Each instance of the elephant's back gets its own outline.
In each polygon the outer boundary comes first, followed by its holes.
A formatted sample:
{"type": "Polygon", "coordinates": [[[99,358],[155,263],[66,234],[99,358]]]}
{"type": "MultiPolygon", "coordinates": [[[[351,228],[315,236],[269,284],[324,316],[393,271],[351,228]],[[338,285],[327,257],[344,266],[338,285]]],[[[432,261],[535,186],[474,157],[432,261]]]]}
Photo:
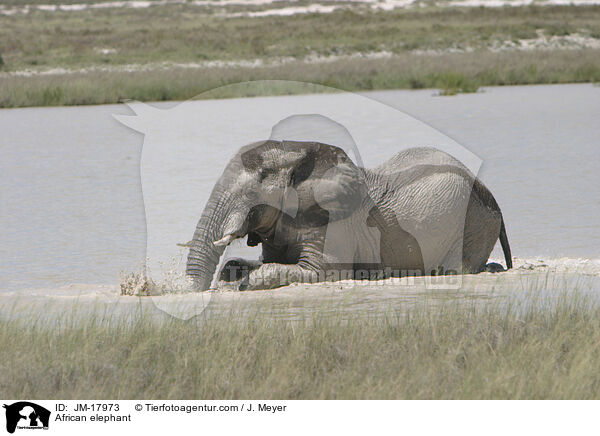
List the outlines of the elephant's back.
{"type": "Polygon", "coordinates": [[[380,174],[396,174],[407,170],[413,167],[424,166],[453,166],[465,171],[469,172],[467,168],[458,160],[449,154],[433,147],[415,147],[401,151],[384,163],[371,170],[380,174]]]}
{"type": "MultiPolygon", "coordinates": [[[[401,151],[383,164],[371,170],[372,174],[376,174],[379,183],[384,182],[387,188],[398,189],[423,182],[429,185],[433,179],[442,177],[444,180],[444,174],[450,176],[454,179],[458,178],[468,181],[471,201],[477,200],[490,209],[499,211],[499,207],[490,191],[465,165],[451,155],[445,152],[432,147],[416,147],[401,151]]],[[[446,180],[447,184],[451,180],[446,180]]]]}

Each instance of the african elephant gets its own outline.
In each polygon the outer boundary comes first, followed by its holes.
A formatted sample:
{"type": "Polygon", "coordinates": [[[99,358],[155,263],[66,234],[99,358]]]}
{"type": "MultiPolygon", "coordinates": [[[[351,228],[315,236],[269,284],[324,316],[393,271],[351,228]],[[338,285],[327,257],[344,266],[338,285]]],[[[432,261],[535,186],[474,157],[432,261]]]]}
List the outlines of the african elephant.
{"type": "Polygon", "coordinates": [[[267,140],[245,146],[232,158],[213,190],[190,243],[186,272],[198,290],[208,289],[225,248],[233,240],[247,236],[247,245],[263,244],[261,262],[234,260],[227,263],[221,273],[221,280],[239,281],[239,289],[260,289],[277,287],[300,281],[307,282],[348,278],[360,279],[408,275],[432,275],[451,272],[476,273],[485,270],[487,259],[499,237],[508,269],[512,267],[510,249],[500,208],[487,188],[460,162],[448,154],[433,148],[412,148],[399,153],[385,163],[373,169],[358,168],[341,148],[321,143],[267,140]]]}

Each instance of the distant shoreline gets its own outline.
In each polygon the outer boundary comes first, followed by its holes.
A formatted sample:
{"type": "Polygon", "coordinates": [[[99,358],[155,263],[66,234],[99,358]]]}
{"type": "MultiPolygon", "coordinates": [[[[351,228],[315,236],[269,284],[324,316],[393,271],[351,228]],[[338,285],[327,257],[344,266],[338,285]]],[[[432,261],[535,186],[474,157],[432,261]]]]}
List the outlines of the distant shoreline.
{"type": "MultiPolygon", "coordinates": [[[[476,91],[483,86],[600,82],[600,6],[537,6],[519,6],[488,8],[428,6],[382,10],[369,6],[290,16],[240,17],[225,18],[207,15],[206,10],[187,3],[149,2],[156,6],[45,12],[37,10],[27,14],[0,17],[0,107],[63,106],[117,103],[127,99],[146,101],[178,101],[193,98],[209,90],[233,83],[268,79],[308,82],[348,91],[435,88],[445,95],[476,91]]],[[[234,11],[256,11],[275,6],[268,0],[255,4],[233,1],[209,10],[215,13],[227,6],[234,11]]],[[[264,91],[264,95],[299,93],[293,87],[264,91]]],[[[249,95],[217,94],[217,98],[244,97],[249,95]]],[[[14,0],[4,7],[16,7],[21,0],[14,0]]],[[[278,8],[297,3],[276,2],[278,8]]],[[[400,3],[390,0],[376,5],[400,3]]],[[[60,2],[48,0],[51,5],[60,2]]]]}
{"type": "Polygon", "coordinates": [[[359,59],[341,60],[324,64],[306,64],[295,62],[273,67],[224,67],[201,70],[188,68],[178,68],[133,72],[96,72],[20,77],[5,77],[0,80],[0,108],[116,104],[125,100],[154,101],[180,101],[196,98],[231,98],[276,95],[290,95],[306,93],[306,86],[290,84],[284,87],[256,88],[249,94],[246,88],[220,88],[229,84],[259,80],[282,80],[314,83],[343,91],[359,92],[363,91],[405,89],[439,89],[441,95],[476,92],[480,87],[543,84],[588,83],[600,82],[600,50],[577,51],[536,52],[530,53],[512,52],[495,55],[490,53],[470,53],[435,56],[409,55],[386,59],[370,60],[359,59]],[[544,63],[544,69],[534,68],[537,62],[544,63]],[[210,97],[202,97],[208,90],[210,97]]]}
{"type": "Polygon", "coordinates": [[[534,6],[587,6],[600,5],[600,0],[436,0],[362,0],[361,5],[354,0],[329,0],[328,4],[314,3],[301,4],[279,0],[118,0],[30,0],[26,5],[20,0],[7,0],[5,5],[0,5],[0,15],[10,16],[38,12],[50,13],[55,12],[78,12],[103,9],[143,9],[159,6],[170,6],[183,5],[197,7],[203,12],[214,14],[223,17],[246,17],[287,16],[314,13],[326,14],[345,9],[364,9],[388,11],[398,9],[405,9],[425,7],[451,8],[468,8],[483,7],[492,8],[534,6]]]}

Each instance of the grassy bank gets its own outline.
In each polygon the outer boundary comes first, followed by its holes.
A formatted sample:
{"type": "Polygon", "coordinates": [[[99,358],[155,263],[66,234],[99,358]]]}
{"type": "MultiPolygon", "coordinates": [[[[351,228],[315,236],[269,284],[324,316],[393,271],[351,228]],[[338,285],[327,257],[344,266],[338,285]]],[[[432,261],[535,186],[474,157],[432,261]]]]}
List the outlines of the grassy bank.
{"type": "MultiPolygon", "coordinates": [[[[560,51],[550,54],[546,52],[470,53],[439,55],[399,55],[393,58],[372,60],[350,59],[320,64],[291,63],[278,66],[254,68],[214,68],[199,70],[176,68],[166,70],[139,72],[102,72],[49,76],[19,77],[7,77],[0,79],[0,107],[77,105],[117,103],[124,99],[151,101],[186,100],[212,89],[236,82],[271,79],[305,81],[350,91],[361,91],[379,89],[406,89],[439,88],[446,94],[475,91],[482,86],[504,85],[600,82],[600,50],[560,51]]],[[[306,86],[256,86],[249,94],[246,88],[239,88],[237,93],[227,89],[213,91],[206,96],[212,98],[245,97],[259,95],[279,95],[305,92],[306,86]]]]}
{"type": "Polygon", "coordinates": [[[0,346],[3,351],[0,363],[0,390],[6,398],[230,399],[401,398],[419,399],[446,398],[600,398],[600,313],[580,299],[572,297],[551,308],[540,304],[523,311],[508,311],[492,306],[478,309],[450,302],[441,307],[423,306],[412,309],[407,317],[390,313],[382,318],[314,314],[299,322],[282,322],[257,314],[243,318],[207,319],[152,321],[144,317],[132,322],[100,323],[92,320],[75,323],[66,318],[54,327],[30,322],[4,321],[0,323],[0,346]]]}
{"type": "MultiPolygon", "coordinates": [[[[0,51],[4,64],[0,69],[0,107],[95,104],[115,103],[123,99],[150,101],[189,99],[207,90],[231,83],[250,80],[273,79],[306,81],[347,90],[440,88],[443,94],[475,91],[481,86],[544,83],[600,82],[600,48],[575,48],[570,38],[586,38],[588,42],[600,39],[600,7],[515,7],[495,9],[479,8],[442,8],[430,7],[391,11],[343,10],[328,14],[310,14],[256,18],[219,16],[210,9],[181,4],[156,6],[145,9],[101,9],[76,12],[38,12],[0,17],[0,51]],[[524,51],[513,49],[524,40],[531,41],[544,40],[545,49],[524,51]],[[361,54],[381,53],[383,57],[360,58],[361,54]]],[[[284,90],[265,89],[265,93],[295,93],[292,87],[284,90]]]]}

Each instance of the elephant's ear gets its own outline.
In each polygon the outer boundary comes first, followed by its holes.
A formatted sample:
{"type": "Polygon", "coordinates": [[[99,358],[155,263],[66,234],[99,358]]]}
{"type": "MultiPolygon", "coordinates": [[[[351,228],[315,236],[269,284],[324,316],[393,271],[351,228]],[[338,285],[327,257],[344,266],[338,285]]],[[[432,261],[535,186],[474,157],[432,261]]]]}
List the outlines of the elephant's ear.
{"type": "Polygon", "coordinates": [[[363,173],[352,161],[342,149],[334,146],[318,143],[309,143],[306,148],[306,153],[292,172],[291,183],[299,192],[300,208],[307,212],[318,212],[327,217],[327,222],[348,218],[362,205],[368,196],[368,192],[363,173]],[[312,198],[302,198],[307,196],[308,195],[312,198]]]}

